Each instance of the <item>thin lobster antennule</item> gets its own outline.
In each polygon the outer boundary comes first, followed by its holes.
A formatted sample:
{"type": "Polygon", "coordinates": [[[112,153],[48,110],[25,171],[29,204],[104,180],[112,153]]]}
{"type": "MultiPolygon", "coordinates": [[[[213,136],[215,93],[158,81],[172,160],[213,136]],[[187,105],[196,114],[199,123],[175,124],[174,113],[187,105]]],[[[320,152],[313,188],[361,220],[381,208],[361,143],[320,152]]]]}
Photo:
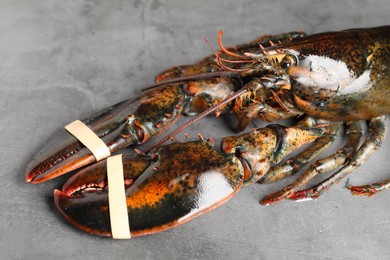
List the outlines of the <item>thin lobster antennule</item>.
{"type": "Polygon", "coordinates": [[[248,90],[244,88],[242,88],[229,96],[216,105],[209,108],[196,116],[177,128],[169,134],[153,145],[145,151],[143,152],[145,153],[158,149],[161,145],[194,123],[204,117],[210,114],[222,106],[235,99],[239,96],[243,94],[248,90]]]}
{"type": "Polygon", "coordinates": [[[229,67],[228,66],[224,64],[224,62],[229,63],[253,63],[253,59],[250,57],[237,54],[232,52],[225,48],[222,42],[222,39],[223,31],[221,30],[218,35],[218,42],[219,46],[222,50],[218,52],[214,52],[215,56],[217,59],[217,63],[224,69],[231,72],[244,73],[249,71],[250,69],[244,68],[246,69],[236,69],[229,67]],[[239,58],[241,60],[232,60],[221,58],[221,57],[222,52],[223,53],[230,56],[235,58],[239,58]]]}
{"type": "MultiPolygon", "coordinates": [[[[229,67],[222,62],[223,61],[225,62],[229,60],[227,60],[220,57],[221,53],[222,52],[219,52],[215,54],[216,56],[218,65],[219,65],[224,69],[229,72],[244,73],[245,73],[251,70],[251,68],[237,69],[236,69],[229,67]]],[[[229,61],[230,64],[231,63],[235,63],[246,62],[245,60],[240,60],[238,61],[229,61]]],[[[253,62],[253,60],[252,60],[248,61],[247,62],[253,62]]]]}
{"type": "Polygon", "coordinates": [[[242,59],[243,60],[247,60],[251,61],[251,59],[245,56],[244,56],[231,52],[225,48],[222,42],[223,31],[221,29],[218,35],[218,42],[220,49],[221,47],[222,52],[230,56],[242,59]]]}
{"type": "Polygon", "coordinates": [[[227,71],[222,71],[202,73],[188,76],[171,79],[166,81],[162,81],[142,89],[141,91],[145,91],[164,85],[187,82],[189,81],[202,80],[216,78],[220,77],[221,78],[238,78],[241,82],[241,77],[240,72],[247,72],[249,69],[234,69],[227,66],[222,62],[233,63],[249,63],[253,62],[253,59],[247,56],[240,55],[232,52],[226,49],[222,43],[222,39],[223,31],[221,30],[218,35],[218,43],[221,50],[217,52],[213,50],[208,40],[206,38],[205,40],[211,50],[214,54],[217,59],[217,63],[227,71]],[[238,58],[241,60],[231,60],[225,59],[220,57],[221,53],[224,53],[232,57],[238,58]]]}
{"type": "Polygon", "coordinates": [[[236,64],[243,63],[253,63],[253,59],[240,55],[231,52],[224,47],[222,43],[222,39],[223,31],[221,30],[218,36],[218,43],[221,49],[222,50],[218,52],[214,51],[211,45],[207,39],[205,39],[210,48],[217,60],[218,65],[224,69],[231,72],[244,73],[248,71],[248,69],[234,69],[224,64],[224,62],[227,63],[232,63],[236,64]],[[240,60],[233,60],[222,58],[220,54],[224,54],[237,58],[240,58],[240,60]]]}

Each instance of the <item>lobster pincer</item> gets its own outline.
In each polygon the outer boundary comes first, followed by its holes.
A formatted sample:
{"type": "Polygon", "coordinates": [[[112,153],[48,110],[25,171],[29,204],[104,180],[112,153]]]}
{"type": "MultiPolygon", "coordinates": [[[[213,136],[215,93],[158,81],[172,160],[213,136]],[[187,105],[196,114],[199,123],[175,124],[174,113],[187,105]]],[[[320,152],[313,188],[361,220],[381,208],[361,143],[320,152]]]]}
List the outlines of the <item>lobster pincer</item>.
{"type": "MultiPolygon", "coordinates": [[[[142,144],[161,131],[172,124],[179,116],[185,102],[185,96],[178,84],[154,89],[144,94],[137,98],[126,100],[91,116],[81,121],[91,129],[106,145],[111,153],[130,145],[142,144]]],[[[43,182],[97,161],[94,155],[78,140],[63,129],[58,134],[29,164],[26,171],[25,177],[28,182],[35,183],[43,182]]]]}
{"type": "MultiPolygon", "coordinates": [[[[145,235],[165,230],[186,222],[196,216],[221,204],[237,192],[242,183],[241,167],[229,158],[224,157],[211,147],[211,143],[203,140],[195,142],[165,146],[152,156],[137,155],[134,159],[131,155],[123,155],[123,163],[126,192],[126,201],[131,232],[131,236],[145,235]],[[187,160],[188,156],[192,157],[191,162],[187,160]],[[176,155],[172,159],[172,154],[176,155]]],[[[54,194],[56,206],[65,218],[77,227],[90,233],[106,236],[111,236],[109,205],[107,190],[106,165],[104,160],[79,172],[68,180],[61,191],[56,190],[54,194]]]]}

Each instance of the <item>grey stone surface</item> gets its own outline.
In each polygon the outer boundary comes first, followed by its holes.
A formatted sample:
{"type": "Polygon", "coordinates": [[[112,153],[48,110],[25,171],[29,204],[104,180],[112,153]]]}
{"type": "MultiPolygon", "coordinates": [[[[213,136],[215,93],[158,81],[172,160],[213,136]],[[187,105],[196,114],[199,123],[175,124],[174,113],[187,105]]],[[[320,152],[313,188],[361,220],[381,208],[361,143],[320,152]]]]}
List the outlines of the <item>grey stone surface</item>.
{"type": "MultiPolygon", "coordinates": [[[[261,197],[283,186],[291,180],[263,186],[255,185],[241,190],[238,195],[219,208],[178,228],[158,234],[125,241],[117,241],[95,237],[73,228],[59,215],[53,205],[53,188],[60,188],[66,177],[37,185],[26,184],[23,175],[27,163],[51,137],[55,131],[69,122],[122,100],[139,94],[142,87],[151,83],[158,72],[171,66],[195,62],[211,52],[203,40],[206,36],[216,48],[216,35],[221,28],[225,31],[224,40],[226,45],[244,42],[266,33],[278,33],[302,29],[309,33],[390,24],[388,0],[330,1],[281,0],[267,1],[176,1],[172,0],[132,1],[97,1],[87,0],[65,1],[13,1],[0,0],[0,175],[0,259],[253,259],[389,259],[390,223],[389,205],[390,192],[384,192],[370,199],[354,197],[344,188],[345,180],[318,200],[303,203],[285,202],[269,207],[262,207],[257,203],[261,197]]],[[[351,184],[359,184],[380,180],[389,174],[390,162],[390,139],[386,139],[382,149],[374,154],[366,164],[351,175],[351,184]]],[[[224,123],[214,118],[195,125],[191,131],[216,136],[231,134],[224,123]]]]}

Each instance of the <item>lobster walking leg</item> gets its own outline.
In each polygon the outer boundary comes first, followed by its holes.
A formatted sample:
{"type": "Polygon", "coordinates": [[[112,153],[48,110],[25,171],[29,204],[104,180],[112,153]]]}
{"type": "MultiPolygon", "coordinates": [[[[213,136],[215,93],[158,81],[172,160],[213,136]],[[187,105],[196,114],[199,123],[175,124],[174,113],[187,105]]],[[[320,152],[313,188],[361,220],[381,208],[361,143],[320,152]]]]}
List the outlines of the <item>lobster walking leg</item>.
{"type": "Polygon", "coordinates": [[[293,127],[286,127],[274,124],[261,129],[254,130],[254,133],[250,133],[235,137],[226,137],[222,139],[222,149],[225,154],[239,154],[240,158],[246,159],[242,162],[250,162],[252,175],[245,178],[245,184],[256,182],[266,174],[272,165],[279,163],[283,158],[304,145],[312,142],[321,137],[324,133],[324,129],[320,127],[316,128],[311,127],[307,128],[299,124],[293,127]],[[258,157],[260,157],[259,161],[256,161],[258,157]]]}
{"type": "MultiPolygon", "coordinates": [[[[370,120],[369,126],[370,130],[370,134],[365,141],[357,151],[351,151],[354,142],[359,143],[356,139],[360,139],[361,134],[359,129],[355,134],[356,136],[351,140],[350,145],[350,151],[351,153],[346,165],[345,165],[335,173],[324,181],[320,183],[309,189],[298,191],[293,194],[288,198],[293,199],[318,198],[324,191],[329,189],[333,185],[339,182],[343,178],[365,162],[375,150],[379,149],[380,146],[386,135],[387,130],[384,121],[385,117],[383,116],[370,120]]],[[[383,184],[379,184],[379,190],[381,185],[386,186],[384,182],[383,184]]],[[[358,191],[359,187],[355,190],[358,191]]],[[[350,190],[353,192],[353,189],[350,190]]]]}
{"type": "Polygon", "coordinates": [[[327,129],[324,135],[319,138],[314,142],[312,146],[308,148],[296,156],[289,159],[284,163],[278,164],[271,168],[269,172],[261,179],[260,179],[259,183],[263,184],[270,183],[274,182],[278,180],[295,174],[307,164],[329,147],[335,141],[340,124],[335,124],[331,124],[327,129]]]}
{"type": "Polygon", "coordinates": [[[348,186],[347,188],[350,190],[353,195],[358,196],[363,196],[370,197],[378,193],[379,192],[390,188],[390,179],[388,179],[383,181],[361,186],[348,186]]]}
{"type": "Polygon", "coordinates": [[[335,153],[329,156],[312,163],[308,170],[307,170],[293,182],[281,190],[271,194],[262,199],[261,203],[266,205],[271,204],[290,197],[295,195],[295,193],[300,187],[304,185],[318,174],[322,174],[327,173],[344,165],[349,162],[350,159],[357,150],[360,144],[359,140],[362,135],[360,127],[360,122],[355,122],[348,125],[347,133],[348,139],[346,143],[342,149],[340,149],[335,153]]]}

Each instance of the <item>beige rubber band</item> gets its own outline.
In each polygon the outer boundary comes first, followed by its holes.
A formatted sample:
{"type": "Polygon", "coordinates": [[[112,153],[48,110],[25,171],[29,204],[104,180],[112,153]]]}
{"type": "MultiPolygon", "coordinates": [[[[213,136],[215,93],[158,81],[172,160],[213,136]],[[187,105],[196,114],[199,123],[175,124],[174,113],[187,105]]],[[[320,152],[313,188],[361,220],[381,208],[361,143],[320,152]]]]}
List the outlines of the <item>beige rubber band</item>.
{"type": "Polygon", "coordinates": [[[111,232],[114,239],[130,239],[131,237],[128,216],[126,200],[124,180],[123,170],[122,155],[116,155],[107,158],[107,173],[109,189],[108,188],[109,205],[109,209],[111,228],[111,232]]]}
{"type": "Polygon", "coordinates": [[[104,142],[87,126],[82,122],[79,119],[65,126],[65,129],[75,137],[89,149],[92,153],[96,159],[97,162],[108,157],[111,155],[110,151],[104,142]]]}

